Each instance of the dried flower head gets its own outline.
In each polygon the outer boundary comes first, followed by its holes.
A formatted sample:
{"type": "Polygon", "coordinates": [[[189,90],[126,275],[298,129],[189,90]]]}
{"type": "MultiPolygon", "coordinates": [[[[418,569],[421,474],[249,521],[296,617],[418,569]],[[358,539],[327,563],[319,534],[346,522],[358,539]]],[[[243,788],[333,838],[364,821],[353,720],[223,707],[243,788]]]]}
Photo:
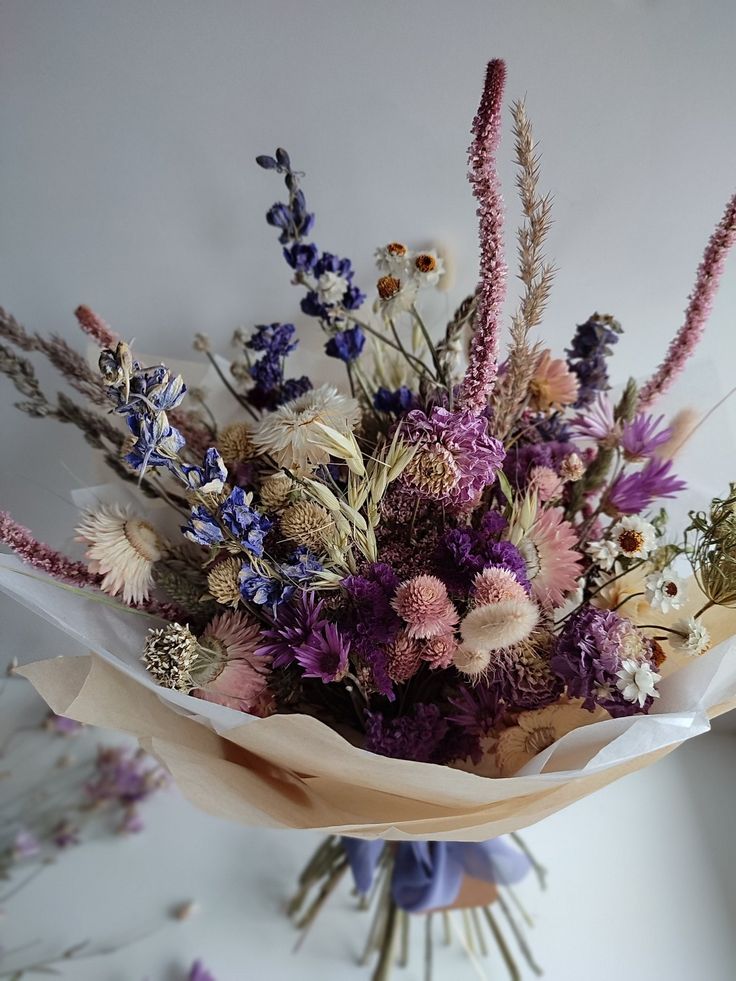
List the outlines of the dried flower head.
{"type": "Polygon", "coordinates": [[[526,591],[514,574],[505,568],[497,567],[489,567],[477,574],[473,583],[472,596],[474,604],[480,606],[497,603],[508,600],[521,600],[526,599],[527,595],[526,591]]]}
{"type": "Polygon", "coordinates": [[[421,652],[422,659],[429,664],[430,669],[436,670],[448,668],[453,662],[455,653],[458,647],[458,643],[453,632],[429,638],[424,641],[421,652]]]}
{"type": "Polygon", "coordinates": [[[611,540],[617,547],[620,554],[628,558],[646,558],[656,545],[656,531],[653,525],[636,515],[631,515],[623,518],[615,525],[611,533],[611,540]]]}
{"type": "Polygon", "coordinates": [[[563,488],[563,481],[552,468],[545,466],[533,466],[529,473],[528,486],[529,492],[536,493],[538,501],[542,503],[556,500],[561,496],[563,488]]]}
{"type": "Polygon", "coordinates": [[[724,499],[715,498],[712,502],[709,512],[690,512],[690,522],[686,535],[695,535],[691,557],[696,579],[701,589],[711,604],[728,607],[736,606],[736,484],[731,484],[728,496],[724,499]]]}
{"type": "Polygon", "coordinates": [[[423,649],[421,643],[416,639],[410,636],[407,631],[401,631],[389,645],[387,649],[387,661],[389,677],[397,684],[406,682],[415,674],[422,662],[423,649]]]}
{"type": "Polygon", "coordinates": [[[475,650],[462,643],[454,652],[453,662],[457,670],[462,674],[474,681],[480,680],[487,670],[489,666],[491,657],[490,651],[483,651],[475,650]]]}
{"type": "Polygon", "coordinates": [[[518,717],[516,725],[503,731],[500,735],[495,748],[496,762],[501,776],[506,777],[514,775],[533,758],[570,732],[578,728],[602,720],[608,716],[601,709],[591,712],[581,708],[577,705],[563,703],[521,713],[518,717]]]}
{"type": "Polygon", "coordinates": [[[467,613],[460,626],[460,631],[465,645],[476,651],[493,651],[509,647],[522,641],[529,635],[537,624],[539,617],[538,607],[526,595],[522,598],[508,599],[500,602],[475,607],[467,613]]]}
{"type": "Polygon", "coordinates": [[[198,651],[197,639],[187,626],[177,623],[172,623],[160,628],[154,628],[149,631],[142,656],[142,660],[147,670],[158,684],[164,687],[188,693],[193,686],[191,671],[196,662],[198,651]]]}
{"type": "Polygon", "coordinates": [[[282,511],[279,518],[279,525],[282,535],[298,545],[303,545],[313,552],[318,554],[324,550],[326,544],[336,539],[336,526],[334,520],[325,508],[310,500],[304,499],[291,504],[282,511]]]}
{"type": "Polygon", "coordinates": [[[435,500],[440,500],[449,496],[459,481],[459,471],[453,455],[448,449],[439,444],[430,444],[418,448],[404,472],[403,480],[424,495],[435,500]]]}
{"type": "Polygon", "coordinates": [[[560,467],[560,476],[564,481],[571,482],[577,482],[584,476],[586,467],[580,457],[577,453],[573,452],[562,460],[560,467]]]}
{"type": "Polygon", "coordinates": [[[673,645],[679,650],[693,657],[699,657],[710,649],[712,641],[709,632],[702,622],[692,617],[688,617],[673,623],[673,629],[677,634],[670,635],[673,639],[673,645]]]}
{"type": "Polygon", "coordinates": [[[208,589],[216,602],[222,605],[235,607],[239,604],[241,597],[239,579],[239,575],[242,564],[241,559],[229,557],[215,564],[210,570],[207,577],[208,589]]]}
{"type": "Polygon", "coordinates": [[[427,638],[448,633],[458,621],[458,613],[448,596],[445,584],[439,578],[429,575],[419,575],[401,584],[397,589],[391,605],[407,624],[407,634],[413,638],[427,638]]]}
{"type": "Polygon", "coordinates": [[[244,423],[237,422],[224,427],[217,437],[217,448],[225,463],[230,466],[253,457],[256,452],[249,426],[244,423]]]}
{"type": "Polygon", "coordinates": [[[550,350],[544,350],[537,364],[529,387],[531,398],[530,403],[532,408],[545,413],[553,409],[575,404],[578,397],[579,385],[577,377],[569,368],[565,360],[552,358],[550,350]]]}
{"type": "Polygon", "coordinates": [[[114,504],[101,506],[97,510],[85,512],[77,529],[77,540],[88,546],[86,554],[90,571],[103,576],[101,588],[112,596],[122,594],[124,603],[138,603],[147,599],[153,582],[153,565],[162,558],[162,544],[151,524],[135,515],[130,507],[114,504]]]}
{"type": "Polygon", "coordinates": [[[260,488],[261,509],[266,512],[278,511],[287,505],[296,486],[295,482],[286,474],[279,472],[266,478],[260,488]]]}
{"type": "Polygon", "coordinates": [[[388,300],[399,293],[401,287],[401,283],[400,279],[394,276],[388,275],[379,278],[376,284],[378,294],[381,300],[388,300]]]}

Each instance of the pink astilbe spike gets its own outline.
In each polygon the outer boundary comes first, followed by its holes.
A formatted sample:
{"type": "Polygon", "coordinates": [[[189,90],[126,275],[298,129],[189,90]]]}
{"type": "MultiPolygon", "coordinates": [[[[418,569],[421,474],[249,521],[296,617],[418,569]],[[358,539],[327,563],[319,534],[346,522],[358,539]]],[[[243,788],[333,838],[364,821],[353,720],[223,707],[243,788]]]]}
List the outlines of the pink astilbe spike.
{"type": "Polygon", "coordinates": [[[458,395],[458,407],[478,414],[485,408],[496,377],[502,305],[505,296],[507,268],[504,255],[503,230],[503,205],[495,159],[500,137],[502,102],[506,71],[504,61],[494,60],[488,64],[483,95],[473,125],[474,140],[469,150],[469,178],[478,206],[480,249],[480,281],[477,292],[478,304],[475,329],[471,344],[468,367],[458,395]]]}
{"type": "Polygon", "coordinates": [[[722,218],[711,237],[698,270],[695,287],[690,297],[684,323],[672,342],[665,358],[653,376],[641,389],[639,397],[639,411],[649,408],[670,386],[683,369],[687,360],[692,354],[703,333],[713,302],[728,253],[736,239],[736,194],[729,202],[722,218]]]}
{"type": "Polygon", "coordinates": [[[116,348],[119,338],[110,328],[103,319],[88,307],[81,304],[75,311],[75,316],[81,329],[97,343],[101,348],[116,348]]]}
{"type": "Polygon", "coordinates": [[[30,530],[15,521],[8,512],[0,511],[0,543],[6,544],[24,561],[36,569],[62,582],[81,587],[99,587],[100,577],[90,572],[85,564],[69,559],[49,546],[36,540],[30,530]]]}

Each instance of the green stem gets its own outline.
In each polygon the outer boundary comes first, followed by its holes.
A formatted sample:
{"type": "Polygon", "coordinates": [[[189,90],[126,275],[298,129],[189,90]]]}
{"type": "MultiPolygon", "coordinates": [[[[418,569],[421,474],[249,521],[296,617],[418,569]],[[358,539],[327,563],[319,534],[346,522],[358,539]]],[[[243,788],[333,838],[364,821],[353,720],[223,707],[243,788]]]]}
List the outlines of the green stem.
{"type": "Polygon", "coordinates": [[[428,329],[415,304],[412,303],[411,312],[428,346],[438,379],[445,388],[447,388],[447,381],[444,370],[436,350],[436,348],[428,329]]]}

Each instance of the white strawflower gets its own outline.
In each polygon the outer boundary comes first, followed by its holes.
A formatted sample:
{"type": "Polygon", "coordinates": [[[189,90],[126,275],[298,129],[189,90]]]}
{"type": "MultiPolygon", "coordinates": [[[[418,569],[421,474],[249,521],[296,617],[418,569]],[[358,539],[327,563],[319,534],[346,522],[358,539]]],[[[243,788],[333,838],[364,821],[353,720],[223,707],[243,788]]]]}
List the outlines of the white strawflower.
{"type": "Polygon", "coordinates": [[[697,657],[708,651],[711,646],[711,639],[709,631],[702,623],[691,616],[680,620],[673,624],[673,630],[677,631],[681,636],[671,635],[673,646],[690,656],[697,657]]]}
{"type": "Polygon", "coordinates": [[[329,449],[325,447],[319,423],[348,436],[360,418],[360,409],[356,400],[340,393],[333,385],[324,385],[319,388],[305,393],[264,416],[253,435],[253,442],[261,453],[270,454],[279,465],[301,474],[311,472],[317,465],[329,463],[330,457],[329,449]]]}
{"type": "Polygon", "coordinates": [[[585,549],[595,564],[603,571],[611,571],[619,554],[619,548],[616,542],[608,540],[601,540],[588,543],[585,549]]]}
{"type": "Polygon", "coordinates": [[[460,631],[465,645],[475,651],[489,652],[509,647],[526,639],[537,624],[539,616],[538,607],[526,597],[508,599],[495,603],[475,607],[465,617],[460,625],[460,631]]]}
{"type": "Polygon", "coordinates": [[[435,250],[428,250],[427,252],[423,252],[416,255],[411,263],[412,271],[420,286],[436,286],[445,272],[444,260],[438,255],[435,250]]]}
{"type": "Polygon", "coordinates": [[[97,510],[85,512],[76,530],[77,536],[76,540],[88,546],[86,554],[90,571],[103,576],[101,589],[110,595],[114,596],[122,593],[124,603],[138,603],[147,599],[153,580],[153,564],[162,558],[162,544],[153,527],[146,521],[135,515],[130,507],[113,504],[100,506],[97,510]]]}
{"type": "Polygon", "coordinates": [[[380,278],[377,283],[378,297],[373,308],[387,321],[393,320],[401,314],[410,310],[417,298],[418,284],[414,277],[402,279],[394,275],[387,275],[380,278]]]}
{"type": "Polygon", "coordinates": [[[625,700],[631,702],[637,702],[642,709],[648,697],[659,698],[659,693],[654,686],[661,679],[661,675],[655,672],[648,662],[631,658],[621,661],[621,667],[617,673],[617,680],[616,685],[625,700]]]}
{"type": "Polygon", "coordinates": [[[645,583],[646,597],[651,607],[666,614],[681,607],[685,597],[684,585],[680,577],[672,569],[666,569],[648,576],[645,583]]]}
{"type": "Polygon", "coordinates": [[[637,515],[623,517],[613,528],[611,534],[612,541],[616,544],[621,554],[628,558],[646,558],[656,546],[657,535],[654,526],[637,515]]]}
{"type": "Polygon", "coordinates": [[[377,249],[374,254],[376,265],[382,274],[395,275],[404,278],[409,267],[412,253],[403,243],[395,241],[377,249]]]}
{"type": "Polygon", "coordinates": [[[341,302],[350,285],[347,279],[332,271],[326,271],[318,279],[316,285],[316,290],[321,301],[327,305],[337,305],[341,302]]]}

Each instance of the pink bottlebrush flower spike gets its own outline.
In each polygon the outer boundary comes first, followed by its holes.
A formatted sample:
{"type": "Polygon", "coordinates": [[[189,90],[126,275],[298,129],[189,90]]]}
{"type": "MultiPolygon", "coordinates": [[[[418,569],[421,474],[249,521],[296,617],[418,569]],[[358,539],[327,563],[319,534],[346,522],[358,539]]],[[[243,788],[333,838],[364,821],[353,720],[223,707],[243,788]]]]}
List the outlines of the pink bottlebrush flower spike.
{"type": "Polygon", "coordinates": [[[82,331],[92,338],[102,348],[116,348],[119,338],[110,328],[105,321],[87,306],[81,304],[75,311],[75,316],[82,331]]]}
{"type": "Polygon", "coordinates": [[[75,586],[99,588],[100,577],[89,570],[85,564],[69,559],[62,554],[35,539],[31,531],[14,520],[8,512],[0,511],[0,542],[8,546],[24,561],[36,569],[58,580],[75,586]]]}
{"type": "Polygon", "coordinates": [[[483,95],[473,125],[474,140],[469,150],[470,180],[478,205],[480,248],[481,255],[476,324],[470,350],[468,367],[458,395],[458,407],[479,414],[485,407],[497,374],[501,311],[505,293],[507,268],[504,255],[503,230],[503,205],[495,158],[500,138],[502,102],[506,71],[504,61],[494,60],[488,64],[483,95]]]}
{"type": "Polygon", "coordinates": [[[692,354],[703,333],[713,302],[728,253],[736,240],[736,194],[730,200],[724,213],[709,242],[700,265],[694,290],[690,298],[684,322],[671,344],[664,360],[653,376],[640,391],[638,407],[640,411],[648,408],[671,387],[673,382],[683,369],[687,360],[692,354]]]}

